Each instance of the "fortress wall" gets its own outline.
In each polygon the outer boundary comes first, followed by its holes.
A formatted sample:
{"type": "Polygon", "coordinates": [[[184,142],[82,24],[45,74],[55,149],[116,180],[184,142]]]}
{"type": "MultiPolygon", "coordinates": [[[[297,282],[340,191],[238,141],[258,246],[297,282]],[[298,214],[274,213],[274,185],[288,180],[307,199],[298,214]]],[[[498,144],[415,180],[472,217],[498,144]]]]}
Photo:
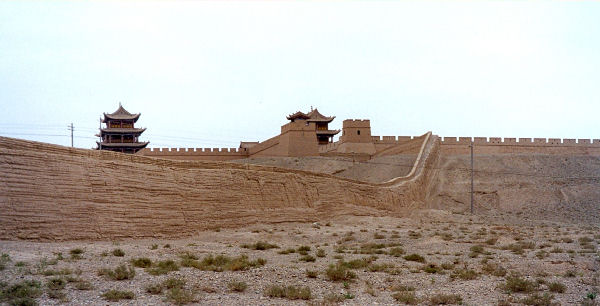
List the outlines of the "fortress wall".
{"type": "Polygon", "coordinates": [[[280,140],[280,135],[278,135],[273,137],[262,142],[260,142],[256,145],[248,149],[248,156],[283,156],[283,152],[278,147],[280,140]]]}
{"type": "Polygon", "coordinates": [[[374,136],[374,142],[377,156],[379,153],[401,145],[404,149],[398,149],[396,154],[414,154],[418,152],[421,144],[426,135],[416,136],[374,136]]]}
{"type": "Polygon", "coordinates": [[[457,155],[466,154],[470,154],[470,143],[472,138],[474,147],[474,152],[480,154],[515,154],[524,153],[547,154],[600,155],[600,139],[586,139],[532,138],[509,138],[492,137],[488,138],[484,137],[477,137],[473,138],[469,137],[444,137],[441,142],[442,154],[457,155]]]}
{"type": "Polygon", "coordinates": [[[4,137],[0,139],[0,239],[60,240],[177,237],[191,236],[199,231],[223,227],[237,227],[255,223],[304,222],[344,215],[404,215],[412,207],[423,205],[425,192],[421,185],[428,175],[424,170],[431,152],[436,149],[435,143],[427,144],[425,153],[410,177],[399,179],[392,184],[381,185],[366,183],[310,172],[252,165],[202,161],[178,161],[104,151],[77,149],[4,137]]]}
{"type": "Polygon", "coordinates": [[[176,160],[210,160],[223,161],[239,159],[247,157],[248,152],[244,149],[236,148],[145,148],[137,153],[137,155],[162,158],[176,160]]]}

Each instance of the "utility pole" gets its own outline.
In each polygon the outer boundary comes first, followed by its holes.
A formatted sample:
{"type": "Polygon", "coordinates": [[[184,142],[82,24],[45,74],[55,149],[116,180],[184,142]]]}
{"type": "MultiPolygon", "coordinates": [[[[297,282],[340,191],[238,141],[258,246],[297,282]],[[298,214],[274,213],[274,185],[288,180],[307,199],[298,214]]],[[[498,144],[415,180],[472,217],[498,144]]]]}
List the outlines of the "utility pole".
{"type": "Polygon", "coordinates": [[[471,197],[470,210],[472,215],[473,213],[474,193],[474,171],[473,164],[474,166],[473,151],[473,147],[474,145],[472,139],[471,142],[470,148],[471,166],[471,197]]]}
{"type": "Polygon", "coordinates": [[[74,129],[73,124],[72,122],[69,127],[68,125],[70,132],[71,130],[71,147],[73,147],[73,133],[74,129]]]}
{"type": "Polygon", "coordinates": [[[101,150],[102,150],[102,130],[101,132],[102,126],[102,118],[100,118],[99,121],[99,129],[100,131],[99,136],[100,134],[99,139],[100,137],[99,145],[98,149],[101,150]]]}

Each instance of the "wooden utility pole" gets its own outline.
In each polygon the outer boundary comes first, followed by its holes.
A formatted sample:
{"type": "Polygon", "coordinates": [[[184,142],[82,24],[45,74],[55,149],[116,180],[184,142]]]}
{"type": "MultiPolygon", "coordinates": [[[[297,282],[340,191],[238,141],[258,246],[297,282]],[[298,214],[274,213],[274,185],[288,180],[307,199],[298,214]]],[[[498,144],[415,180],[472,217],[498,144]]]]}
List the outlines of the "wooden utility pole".
{"type": "Polygon", "coordinates": [[[473,166],[474,164],[473,151],[473,147],[474,145],[472,139],[471,142],[470,148],[471,166],[471,197],[470,208],[471,214],[473,214],[474,192],[474,170],[473,166]]]}
{"type": "Polygon", "coordinates": [[[71,132],[71,147],[73,147],[73,133],[74,129],[73,124],[72,122],[69,127],[69,129],[71,132]]]}

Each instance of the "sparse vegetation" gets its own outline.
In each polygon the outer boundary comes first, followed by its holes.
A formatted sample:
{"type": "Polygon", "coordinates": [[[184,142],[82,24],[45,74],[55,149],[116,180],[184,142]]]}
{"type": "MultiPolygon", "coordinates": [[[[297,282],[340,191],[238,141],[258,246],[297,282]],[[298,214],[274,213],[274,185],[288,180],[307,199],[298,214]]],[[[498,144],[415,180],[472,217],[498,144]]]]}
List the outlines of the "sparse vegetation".
{"type": "Polygon", "coordinates": [[[415,305],[419,303],[419,299],[416,296],[414,292],[410,291],[399,291],[401,292],[396,292],[392,294],[392,297],[397,301],[401,303],[411,305],[415,305]]]}
{"type": "Polygon", "coordinates": [[[125,253],[122,249],[118,248],[112,251],[113,256],[119,257],[123,257],[125,254],[125,253]]]}
{"type": "Polygon", "coordinates": [[[425,262],[425,258],[422,256],[418,254],[411,254],[403,257],[404,259],[408,261],[412,261],[424,263],[425,262]]]}
{"type": "Polygon", "coordinates": [[[34,280],[26,280],[10,285],[4,283],[3,286],[0,286],[0,302],[5,302],[10,305],[37,305],[35,299],[39,297],[42,293],[41,286],[41,282],[34,280]]]}
{"type": "Polygon", "coordinates": [[[149,274],[154,275],[159,275],[166,274],[173,271],[178,271],[179,269],[179,265],[175,262],[172,260],[164,260],[162,261],[156,262],[153,266],[146,268],[146,270],[149,274]]]}
{"type": "Polygon", "coordinates": [[[259,241],[253,244],[243,244],[241,247],[243,248],[255,250],[266,250],[274,248],[280,248],[277,245],[261,241],[259,241]]]}
{"type": "Polygon", "coordinates": [[[265,296],[279,298],[284,298],[292,300],[300,299],[304,300],[308,300],[312,298],[311,291],[309,287],[286,286],[272,285],[268,287],[264,291],[265,296]]]}
{"type": "Polygon", "coordinates": [[[438,294],[431,296],[429,299],[430,304],[435,305],[459,304],[462,304],[462,298],[460,295],[454,294],[438,294]]]}
{"type": "Polygon", "coordinates": [[[139,258],[131,259],[131,263],[134,267],[143,268],[147,268],[152,266],[152,262],[149,258],[143,257],[139,258]]]}
{"type": "Polygon", "coordinates": [[[230,281],[228,284],[228,288],[233,291],[238,292],[243,292],[247,289],[247,285],[245,282],[241,281],[230,281]]]}
{"type": "Polygon", "coordinates": [[[564,293],[566,290],[566,286],[563,284],[559,282],[551,282],[553,283],[549,283],[548,286],[549,291],[557,293],[564,293]]]}
{"type": "Polygon", "coordinates": [[[99,276],[106,276],[114,280],[122,280],[133,279],[135,275],[135,270],[134,268],[130,266],[126,266],[125,264],[120,265],[114,269],[104,268],[99,270],[98,273],[99,276]]]}
{"type": "Polygon", "coordinates": [[[102,298],[103,297],[107,300],[113,302],[115,302],[126,299],[130,300],[135,298],[135,294],[131,291],[110,290],[102,294],[102,298]]]}
{"type": "Polygon", "coordinates": [[[506,278],[506,282],[502,287],[506,292],[511,293],[520,292],[524,293],[528,293],[532,292],[537,289],[537,285],[535,282],[527,280],[515,275],[511,275],[506,278]]]}
{"type": "Polygon", "coordinates": [[[520,300],[521,303],[526,305],[543,306],[547,306],[554,305],[552,302],[554,296],[549,294],[550,293],[544,293],[543,295],[535,294],[530,295],[520,300]]]}
{"type": "Polygon", "coordinates": [[[262,266],[266,264],[266,260],[261,258],[254,260],[249,260],[247,255],[243,255],[233,258],[223,255],[208,255],[201,260],[196,260],[190,259],[181,264],[186,267],[193,267],[201,270],[218,272],[227,271],[242,271],[262,266]]]}
{"type": "Polygon", "coordinates": [[[344,265],[337,263],[339,264],[330,264],[325,273],[328,278],[332,281],[348,281],[353,279],[357,277],[355,273],[351,271],[344,265]]]}
{"type": "Polygon", "coordinates": [[[71,259],[76,260],[84,258],[82,256],[82,255],[84,252],[84,250],[80,248],[74,248],[69,251],[71,259]]]}

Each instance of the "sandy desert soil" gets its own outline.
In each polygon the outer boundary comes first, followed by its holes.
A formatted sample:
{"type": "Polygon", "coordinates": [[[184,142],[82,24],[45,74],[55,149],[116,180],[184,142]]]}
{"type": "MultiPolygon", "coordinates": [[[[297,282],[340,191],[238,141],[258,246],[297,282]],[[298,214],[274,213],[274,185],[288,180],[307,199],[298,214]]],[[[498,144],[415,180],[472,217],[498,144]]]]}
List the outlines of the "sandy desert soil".
{"type": "Polygon", "coordinates": [[[594,305],[592,298],[599,292],[600,259],[597,247],[600,240],[598,226],[539,221],[530,223],[503,223],[493,219],[438,210],[421,210],[406,218],[352,216],[335,218],[326,223],[283,223],[201,232],[187,239],[177,240],[152,239],[97,242],[84,241],[47,243],[23,241],[0,241],[3,270],[0,275],[4,304],[16,301],[14,294],[26,280],[36,281],[25,292],[40,304],[102,305],[111,304],[136,305],[191,303],[207,305],[267,305],[300,304],[322,305],[345,304],[434,304],[445,302],[469,305],[551,304],[572,305],[583,303],[594,305]],[[113,289],[132,292],[133,298],[111,303],[102,295],[113,289]],[[232,259],[247,254],[247,259],[219,266],[219,260],[207,261],[209,255],[223,255],[232,259]],[[99,272],[103,269],[115,270],[120,264],[136,271],[134,276],[122,273],[99,272]],[[271,297],[280,293],[272,286],[295,286],[296,292],[287,290],[288,297],[271,297]],[[133,267],[132,260],[146,258],[153,262],[150,268],[133,267]],[[327,272],[330,265],[336,268],[327,272]],[[267,248],[271,243],[277,248],[267,248]]]}

